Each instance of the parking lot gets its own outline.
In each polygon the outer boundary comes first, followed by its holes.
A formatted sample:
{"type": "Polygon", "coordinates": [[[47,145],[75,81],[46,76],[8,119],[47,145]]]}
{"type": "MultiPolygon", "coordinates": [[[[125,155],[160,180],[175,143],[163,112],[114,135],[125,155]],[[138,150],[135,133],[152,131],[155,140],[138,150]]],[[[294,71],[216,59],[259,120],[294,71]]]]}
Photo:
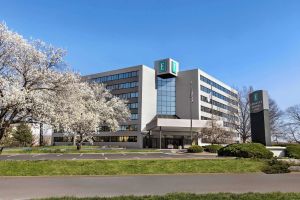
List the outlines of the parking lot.
{"type": "Polygon", "coordinates": [[[127,160],[150,159],[217,159],[216,154],[199,154],[177,153],[167,153],[159,152],[155,153],[151,152],[141,152],[139,153],[92,153],[70,154],[51,153],[47,154],[12,154],[0,155],[0,160],[85,160],[89,159],[96,160],[127,160]]]}

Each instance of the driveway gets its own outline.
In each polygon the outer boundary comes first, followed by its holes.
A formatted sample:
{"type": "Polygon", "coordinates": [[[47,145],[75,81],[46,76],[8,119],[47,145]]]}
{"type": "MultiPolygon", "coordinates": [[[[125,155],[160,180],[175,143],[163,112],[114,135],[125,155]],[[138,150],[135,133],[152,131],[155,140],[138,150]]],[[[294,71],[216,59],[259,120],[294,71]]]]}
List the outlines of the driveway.
{"type": "Polygon", "coordinates": [[[76,196],[80,197],[95,196],[141,195],[160,195],[173,192],[207,193],[224,192],[242,193],[247,192],[274,192],[278,191],[283,192],[300,192],[300,174],[290,174],[270,175],[259,173],[251,174],[207,174],[175,175],[156,175],[122,176],[111,176],[89,177],[85,176],[75,177],[70,176],[68,177],[0,177],[0,199],[20,199],[39,198],[55,196],[76,196]]]}

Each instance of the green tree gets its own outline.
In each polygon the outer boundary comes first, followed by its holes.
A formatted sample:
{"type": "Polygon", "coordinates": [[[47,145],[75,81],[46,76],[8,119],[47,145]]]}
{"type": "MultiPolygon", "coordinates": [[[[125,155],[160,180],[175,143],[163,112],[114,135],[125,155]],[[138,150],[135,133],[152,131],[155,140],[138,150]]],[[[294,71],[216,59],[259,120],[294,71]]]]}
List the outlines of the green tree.
{"type": "Polygon", "coordinates": [[[21,146],[31,146],[33,142],[33,137],[32,132],[30,128],[27,124],[23,123],[21,123],[13,133],[13,137],[16,142],[21,146]]]}

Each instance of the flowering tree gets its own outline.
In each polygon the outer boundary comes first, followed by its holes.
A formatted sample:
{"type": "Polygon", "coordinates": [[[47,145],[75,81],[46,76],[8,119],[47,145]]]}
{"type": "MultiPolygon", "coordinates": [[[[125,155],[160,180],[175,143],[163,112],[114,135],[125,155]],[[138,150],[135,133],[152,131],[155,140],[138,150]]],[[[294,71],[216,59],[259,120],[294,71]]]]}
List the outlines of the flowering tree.
{"type": "Polygon", "coordinates": [[[0,140],[12,123],[13,124],[32,121],[36,121],[50,122],[55,115],[52,111],[51,99],[56,97],[58,91],[64,91],[66,86],[74,82],[78,79],[73,73],[60,71],[56,68],[63,65],[63,57],[65,53],[63,50],[48,46],[42,42],[39,41],[29,42],[16,33],[9,31],[5,24],[1,23],[0,26],[0,140]]]}
{"type": "Polygon", "coordinates": [[[9,30],[5,24],[0,23],[0,141],[11,125],[23,122],[41,122],[50,124],[55,126],[60,125],[71,131],[79,133],[83,136],[95,130],[96,124],[104,122],[113,127],[118,126],[118,121],[126,118],[129,114],[128,110],[122,100],[113,97],[101,85],[97,86],[82,82],[79,75],[65,69],[66,65],[63,60],[65,54],[64,50],[47,45],[40,41],[27,41],[20,35],[9,30]]]}
{"type": "Polygon", "coordinates": [[[113,130],[116,130],[118,127],[120,122],[125,121],[129,119],[130,113],[125,101],[114,96],[100,84],[89,84],[85,82],[82,82],[75,84],[66,92],[59,97],[60,99],[55,100],[59,102],[64,102],[64,104],[57,108],[56,113],[58,113],[58,117],[56,118],[56,122],[57,126],[61,126],[67,134],[73,135],[74,139],[74,144],[77,138],[78,145],[80,148],[84,140],[88,140],[92,142],[92,137],[97,131],[100,125],[105,125],[109,127],[113,130]],[[72,102],[71,104],[68,102],[72,102]]]}

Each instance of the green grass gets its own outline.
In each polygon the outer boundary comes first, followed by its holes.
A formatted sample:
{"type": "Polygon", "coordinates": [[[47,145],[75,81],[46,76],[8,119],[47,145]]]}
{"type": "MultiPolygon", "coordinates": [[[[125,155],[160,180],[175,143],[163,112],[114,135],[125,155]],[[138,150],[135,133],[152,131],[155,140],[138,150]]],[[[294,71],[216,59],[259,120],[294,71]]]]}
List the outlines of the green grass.
{"type": "Polygon", "coordinates": [[[42,153],[121,153],[140,152],[159,152],[159,150],[151,149],[101,149],[100,147],[96,146],[82,146],[82,150],[78,151],[75,146],[48,146],[46,147],[31,147],[9,148],[5,148],[2,153],[3,154],[27,153],[29,154],[42,153]]]}
{"type": "Polygon", "coordinates": [[[174,160],[83,160],[72,160],[40,161],[0,161],[0,176],[50,176],[73,175],[122,175],[145,174],[169,174],[192,173],[236,173],[259,172],[267,164],[263,161],[246,159],[232,159],[198,160],[179,160],[174,160]]]}
{"type": "Polygon", "coordinates": [[[77,200],[81,199],[90,200],[262,200],[260,199],[267,200],[293,200],[300,199],[300,193],[282,193],[276,192],[278,193],[249,193],[239,194],[227,193],[205,194],[197,194],[181,193],[177,193],[169,194],[161,196],[131,196],[109,197],[100,197],[86,198],[88,197],[83,198],[69,197],[56,198],[52,198],[42,199],[45,200],[77,200]]]}

